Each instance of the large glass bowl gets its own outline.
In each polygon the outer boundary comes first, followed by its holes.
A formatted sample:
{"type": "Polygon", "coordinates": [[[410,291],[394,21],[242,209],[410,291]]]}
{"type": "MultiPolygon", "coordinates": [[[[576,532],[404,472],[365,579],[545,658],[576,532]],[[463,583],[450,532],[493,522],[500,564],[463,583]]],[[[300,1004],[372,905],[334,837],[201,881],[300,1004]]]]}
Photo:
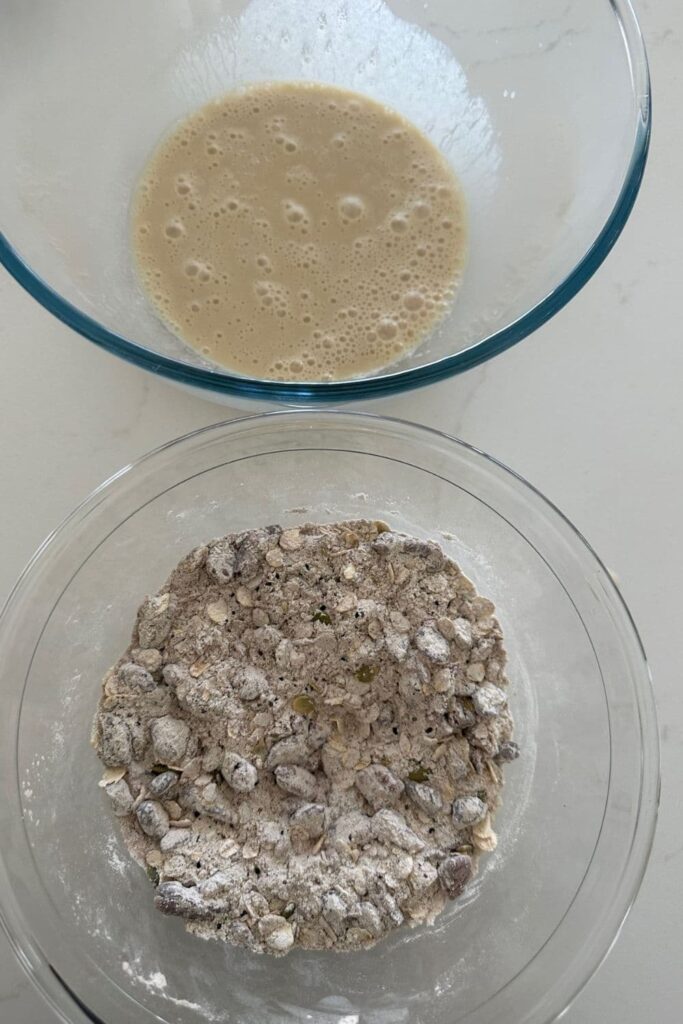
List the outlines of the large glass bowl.
{"type": "Polygon", "coordinates": [[[92,341],[145,368],[219,397],[240,396],[305,403],[367,398],[425,384],[472,367],[525,337],[561,308],[589,279],[618,237],[635,200],[645,164],[650,130],[649,78],[642,38],[629,0],[226,0],[5,0],[0,16],[0,261],[49,310],[92,341]],[[469,208],[471,254],[459,297],[450,316],[417,351],[391,368],[367,378],[337,383],[302,384],[249,379],[224,371],[184,344],[161,323],[137,285],[129,253],[128,230],[130,193],[152,147],[174,123],[209,99],[247,81],[314,79],[362,91],[407,115],[441,149],[462,180],[469,208]]]}
{"type": "Polygon", "coordinates": [[[451,437],[403,422],[354,414],[307,411],[275,414],[212,426],[171,443],[117,474],[83,503],[41,548],[18,583],[0,621],[1,762],[5,798],[0,807],[0,901],[2,919],[23,966],[63,1020],[120,1024],[226,1022],[233,1024],[398,1024],[543,1024],[556,1018],[591,975],[613,942],[640,884],[653,837],[658,793],[658,741],[648,672],[637,633],[609,574],[569,522],[534,489],[494,460],[451,437]],[[401,930],[369,952],[342,954],[295,952],[280,961],[187,935],[180,921],[163,917],[153,908],[151,883],[128,856],[106,799],[96,786],[102,769],[88,741],[102,675],[127,644],[136,608],[147,592],[156,590],[181,555],[204,539],[255,525],[368,516],[439,541],[497,607],[507,640],[511,698],[522,755],[508,770],[503,807],[496,821],[501,842],[465,899],[450,907],[432,927],[401,930]]]}

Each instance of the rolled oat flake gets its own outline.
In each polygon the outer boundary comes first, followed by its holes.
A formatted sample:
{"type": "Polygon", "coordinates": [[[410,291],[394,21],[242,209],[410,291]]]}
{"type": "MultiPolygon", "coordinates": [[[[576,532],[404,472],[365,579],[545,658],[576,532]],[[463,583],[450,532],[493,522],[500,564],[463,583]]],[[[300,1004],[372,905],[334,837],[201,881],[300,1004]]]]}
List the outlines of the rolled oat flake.
{"type": "Polygon", "coordinates": [[[161,590],[141,604],[130,645],[104,679],[91,739],[106,769],[101,785],[133,857],[148,870],[158,911],[183,918],[189,932],[279,956],[294,948],[352,950],[370,947],[396,927],[431,923],[449,900],[457,899],[475,875],[480,855],[496,848],[491,819],[500,803],[503,764],[518,756],[507,699],[506,656],[494,608],[434,542],[391,531],[384,522],[360,520],[286,528],[273,526],[226,536],[194,550],[176,567],[161,590]]]}

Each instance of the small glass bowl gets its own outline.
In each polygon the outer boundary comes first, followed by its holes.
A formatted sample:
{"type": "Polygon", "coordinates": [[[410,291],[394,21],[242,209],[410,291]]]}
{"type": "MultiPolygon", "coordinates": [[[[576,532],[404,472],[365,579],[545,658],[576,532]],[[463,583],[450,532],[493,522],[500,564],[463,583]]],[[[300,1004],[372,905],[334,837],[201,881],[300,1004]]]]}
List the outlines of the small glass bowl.
{"type": "Polygon", "coordinates": [[[0,260],[40,303],[91,341],[142,367],[225,400],[235,396],[303,404],[372,398],[429,383],[470,368],[528,336],[572,298],[603,261],[629,216],[644,171],[650,134],[650,87],[643,40],[629,0],[427,0],[191,0],[91,2],[80,0],[8,0],[0,15],[0,260]],[[366,378],[327,383],[286,383],[242,377],[214,364],[178,339],[159,319],[137,285],[129,249],[129,204],[132,190],[153,146],[177,121],[213,97],[250,81],[303,79],[327,82],[363,92],[407,115],[440,148],[461,179],[469,207],[470,253],[460,292],[451,314],[410,357],[366,378]]]}
{"type": "Polygon", "coordinates": [[[90,496],[40,548],[18,583],[0,619],[1,766],[7,797],[0,805],[0,914],[21,964],[62,1020],[183,1024],[213,1021],[267,1024],[307,1020],[322,1024],[382,1024],[418,1020],[423,1024],[542,1024],[556,1019],[596,969],[612,944],[639,887],[653,838],[659,785],[657,728],[647,666],[632,620],[604,566],[568,521],[532,487],[493,459],[444,434],[397,420],[316,410],[272,414],[211,426],[166,445],[115,475],[90,496]],[[128,643],[136,608],[187,551],[207,538],[257,525],[372,516],[440,543],[497,607],[509,654],[510,697],[522,757],[507,768],[503,806],[495,822],[500,842],[465,897],[447,910],[432,928],[401,929],[369,952],[353,954],[295,952],[279,960],[195,938],[153,908],[151,884],[127,853],[98,783],[102,768],[88,742],[102,676],[128,643]]]}

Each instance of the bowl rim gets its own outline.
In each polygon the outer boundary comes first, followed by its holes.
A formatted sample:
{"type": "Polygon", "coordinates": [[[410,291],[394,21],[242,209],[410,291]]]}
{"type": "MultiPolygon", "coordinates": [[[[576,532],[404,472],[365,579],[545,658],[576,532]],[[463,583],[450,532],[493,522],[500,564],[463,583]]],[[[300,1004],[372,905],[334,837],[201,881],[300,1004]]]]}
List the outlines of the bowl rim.
{"type": "Polygon", "coordinates": [[[607,219],[588,250],[564,279],[523,315],[505,327],[463,350],[420,366],[367,378],[328,382],[279,382],[243,377],[223,369],[208,369],[160,354],[105,327],[64,298],[27,264],[0,227],[0,261],[19,284],[48,311],[72,329],[100,347],[148,371],[208,393],[206,397],[231,396],[264,401],[295,402],[310,404],[369,399],[394,394],[433,383],[468,370],[513,346],[535,331],[565,306],[593,276],[616,242],[629,218],[641,185],[648,157],[651,134],[651,82],[644,40],[631,0],[606,0],[614,15],[627,52],[636,107],[633,148],[619,194],[607,219]]]}
{"type": "MultiPolygon", "coordinates": [[[[640,771],[637,810],[630,825],[629,855],[620,874],[619,897],[607,905],[590,938],[597,941],[586,944],[573,976],[564,979],[531,1009],[535,1016],[523,1018],[527,1024],[550,1024],[562,1016],[601,966],[619,936],[642,883],[654,841],[660,794],[660,759],[656,708],[650,672],[643,646],[632,616],[611,573],[579,530],[543,493],[504,463],[471,444],[448,433],[400,418],[347,410],[300,409],[280,410],[223,420],[192,431],[161,444],[115,472],[91,492],[42,542],[23,570],[0,611],[0,648],[8,618],[48,549],[58,546],[66,534],[105,500],[107,493],[146,465],[180,445],[189,445],[207,435],[233,434],[262,423],[304,423],[311,418],[375,429],[382,427],[396,432],[408,431],[414,438],[461,449],[510,479],[556,519],[569,536],[594,561],[602,576],[612,608],[621,616],[639,662],[639,674],[632,687],[632,701],[641,741],[639,761],[640,771]]],[[[99,1024],[105,1023],[90,1010],[51,965],[35,937],[28,934],[24,914],[10,886],[4,853],[0,848],[0,922],[16,958],[35,989],[65,1024],[84,1019],[99,1024]]],[[[559,924],[530,962],[551,942],[588,878],[588,871],[559,924]]],[[[16,736],[6,756],[16,754],[16,736]]],[[[496,999],[514,981],[513,977],[492,999],[496,999]]],[[[14,722],[13,714],[6,715],[6,723],[14,722]]]]}

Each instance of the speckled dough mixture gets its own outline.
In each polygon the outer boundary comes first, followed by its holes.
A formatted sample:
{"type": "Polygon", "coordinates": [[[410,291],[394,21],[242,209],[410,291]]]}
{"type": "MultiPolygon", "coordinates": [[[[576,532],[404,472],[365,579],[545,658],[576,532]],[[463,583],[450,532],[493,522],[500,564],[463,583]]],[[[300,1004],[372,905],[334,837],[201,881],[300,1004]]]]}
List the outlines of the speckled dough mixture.
{"type": "Polygon", "coordinates": [[[283,954],[291,948],[350,950],[368,947],[399,925],[432,922],[447,900],[457,898],[475,873],[479,855],[496,847],[490,819],[500,802],[501,764],[517,757],[506,694],[505,653],[493,607],[436,544],[391,531],[381,522],[354,521],[282,530],[278,525],[223,537],[193,551],[175,569],[162,589],[140,607],[130,647],[105,677],[92,739],[106,770],[100,783],[120,819],[131,854],[148,869],[158,910],[184,918],[189,930],[203,937],[218,937],[260,952],[283,954]]]}

